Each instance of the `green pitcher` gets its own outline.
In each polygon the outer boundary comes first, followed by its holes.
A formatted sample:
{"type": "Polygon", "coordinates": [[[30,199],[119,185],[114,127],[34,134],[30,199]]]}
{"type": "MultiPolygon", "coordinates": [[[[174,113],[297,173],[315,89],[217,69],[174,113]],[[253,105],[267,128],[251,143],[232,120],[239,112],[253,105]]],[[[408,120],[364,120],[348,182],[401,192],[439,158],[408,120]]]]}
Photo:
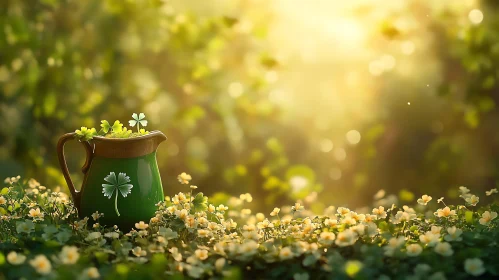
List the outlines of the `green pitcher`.
{"type": "Polygon", "coordinates": [[[84,176],[83,183],[80,191],[76,190],[69,174],[64,154],[64,145],[69,140],[75,139],[75,133],[69,133],[62,136],[59,140],[57,148],[59,162],[80,218],[89,217],[97,211],[105,215],[99,219],[99,224],[111,226],[116,225],[122,230],[126,232],[133,228],[135,224],[140,221],[147,223],[155,214],[157,202],[164,201],[163,189],[156,159],[157,146],[167,138],[161,131],[153,131],[146,135],[130,138],[109,138],[96,136],[90,141],[82,141],[86,151],[86,161],[82,169],[84,176]]]}

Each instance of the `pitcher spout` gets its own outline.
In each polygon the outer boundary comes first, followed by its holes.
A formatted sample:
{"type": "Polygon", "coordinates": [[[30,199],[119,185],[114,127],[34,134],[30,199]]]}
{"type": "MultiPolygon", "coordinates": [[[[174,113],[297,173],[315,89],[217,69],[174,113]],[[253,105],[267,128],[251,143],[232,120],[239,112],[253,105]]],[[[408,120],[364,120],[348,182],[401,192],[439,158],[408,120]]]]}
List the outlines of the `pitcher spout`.
{"type": "Polygon", "coordinates": [[[167,140],[167,137],[160,131],[153,131],[149,133],[154,135],[152,135],[152,136],[154,140],[154,150],[158,149],[157,148],[162,142],[167,140]]]}

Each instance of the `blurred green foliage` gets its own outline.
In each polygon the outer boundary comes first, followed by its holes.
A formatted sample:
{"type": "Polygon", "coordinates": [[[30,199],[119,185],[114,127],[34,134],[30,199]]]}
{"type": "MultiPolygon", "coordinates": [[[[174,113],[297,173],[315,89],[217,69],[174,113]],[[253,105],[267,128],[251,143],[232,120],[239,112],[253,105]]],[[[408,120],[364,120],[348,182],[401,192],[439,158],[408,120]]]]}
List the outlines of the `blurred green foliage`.
{"type": "MultiPolygon", "coordinates": [[[[318,210],[331,203],[348,202],[352,205],[363,205],[379,189],[401,194],[401,199],[407,199],[431,189],[446,193],[447,186],[468,185],[484,190],[494,187],[499,177],[498,90],[499,28],[499,10],[494,1],[483,2],[481,8],[486,16],[481,24],[475,25],[456,20],[459,14],[452,9],[435,9],[433,1],[409,1],[407,11],[435,10],[426,26],[431,35],[435,58],[441,62],[439,85],[430,95],[420,94],[427,88],[400,77],[388,77],[373,89],[380,96],[375,102],[376,112],[356,127],[363,137],[358,145],[348,145],[337,127],[315,128],[314,121],[331,118],[326,115],[303,117],[291,109],[270,100],[273,87],[268,78],[269,72],[284,70],[285,66],[265,43],[273,16],[264,21],[256,21],[249,32],[237,14],[223,15],[203,15],[178,9],[169,1],[149,0],[120,1],[114,0],[51,0],[35,1],[5,0],[0,3],[0,126],[0,176],[32,176],[49,185],[66,186],[56,162],[55,145],[59,136],[83,126],[96,127],[101,119],[129,120],[132,112],[145,112],[149,121],[148,130],[162,130],[170,139],[158,151],[158,161],[166,194],[178,192],[174,183],[176,174],[186,171],[194,175],[197,184],[210,187],[207,193],[253,193],[261,207],[285,200],[292,201],[319,194],[321,203],[314,204],[318,210]],[[327,143],[319,144],[323,138],[338,138],[331,153],[327,143]],[[408,95],[414,105],[406,106],[408,95]],[[408,92],[405,98],[400,95],[400,90],[408,92]]],[[[376,36],[395,42],[412,35],[398,28],[393,16],[380,21],[376,36]]],[[[83,164],[83,151],[75,144],[66,148],[70,167],[76,180],[82,180],[77,168],[83,164]]],[[[242,16],[249,1],[236,1],[242,16]]],[[[317,103],[321,103],[320,95],[310,93],[317,103]]]]}

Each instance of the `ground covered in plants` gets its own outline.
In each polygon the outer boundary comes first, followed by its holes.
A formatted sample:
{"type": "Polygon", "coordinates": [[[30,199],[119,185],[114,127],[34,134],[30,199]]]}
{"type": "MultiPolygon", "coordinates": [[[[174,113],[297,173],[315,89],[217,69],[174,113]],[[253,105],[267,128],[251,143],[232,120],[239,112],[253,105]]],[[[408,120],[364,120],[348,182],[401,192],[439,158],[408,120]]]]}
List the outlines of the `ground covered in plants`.
{"type": "MultiPolygon", "coordinates": [[[[166,197],[165,202],[159,203],[156,216],[147,221],[138,222],[133,230],[125,233],[116,227],[105,227],[99,224],[100,212],[80,220],[67,193],[43,186],[34,179],[27,180],[17,177],[5,179],[6,186],[0,191],[0,279],[36,278],[53,279],[159,279],[169,276],[173,279],[190,278],[235,279],[432,279],[487,279],[499,277],[499,233],[498,204],[481,205],[480,194],[475,194],[465,187],[459,187],[462,205],[447,205],[444,199],[423,195],[412,205],[395,205],[382,191],[376,195],[374,205],[364,212],[355,211],[342,207],[329,206],[322,214],[311,213],[306,206],[309,201],[274,209],[271,213],[254,213],[250,210],[252,197],[249,193],[230,198],[226,204],[213,205],[208,198],[198,191],[198,187],[190,184],[191,177],[184,173],[177,178],[186,188],[185,192],[166,197]]],[[[491,189],[482,196],[497,196],[497,189],[491,189]]]]}

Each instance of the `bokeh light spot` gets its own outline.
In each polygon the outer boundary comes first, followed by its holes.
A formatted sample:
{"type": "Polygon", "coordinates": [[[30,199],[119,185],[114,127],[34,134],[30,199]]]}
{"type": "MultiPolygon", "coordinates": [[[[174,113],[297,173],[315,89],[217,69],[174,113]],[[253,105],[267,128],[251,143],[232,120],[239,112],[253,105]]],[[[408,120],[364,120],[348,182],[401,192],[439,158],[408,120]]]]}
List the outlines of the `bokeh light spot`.
{"type": "Polygon", "coordinates": [[[347,140],[350,144],[354,145],[359,143],[361,139],[361,133],[355,130],[351,130],[347,132],[346,137],[347,140]]]}
{"type": "Polygon", "coordinates": [[[296,192],[297,192],[304,188],[309,184],[309,180],[305,177],[301,176],[293,176],[289,181],[290,185],[295,193],[296,192]]]}
{"type": "Polygon", "coordinates": [[[320,143],[320,149],[321,151],[326,153],[329,152],[333,149],[333,142],[331,140],[327,139],[322,139],[320,143]]]}
{"type": "Polygon", "coordinates": [[[339,148],[334,150],[334,156],[338,161],[342,161],[345,160],[346,156],[346,152],[345,149],[341,148],[339,148]]]}
{"type": "Polygon", "coordinates": [[[231,97],[236,98],[242,95],[244,90],[242,83],[234,82],[230,84],[228,88],[228,92],[231,97]]]}
{"type": "Polygon", "coordinates": [[[407,55],[411,55],[415,50],[415,44],[411,41],[405,41],[401,43],[401,50],[403,54],[407,55]]]}
{"type": "Polygon", "coordinates": [[[468,15],[468,17],[472,24],[478,25],[479,24],[483,21],[484,17],[483,12],[478,9],[472,9],[468,15]]]}

